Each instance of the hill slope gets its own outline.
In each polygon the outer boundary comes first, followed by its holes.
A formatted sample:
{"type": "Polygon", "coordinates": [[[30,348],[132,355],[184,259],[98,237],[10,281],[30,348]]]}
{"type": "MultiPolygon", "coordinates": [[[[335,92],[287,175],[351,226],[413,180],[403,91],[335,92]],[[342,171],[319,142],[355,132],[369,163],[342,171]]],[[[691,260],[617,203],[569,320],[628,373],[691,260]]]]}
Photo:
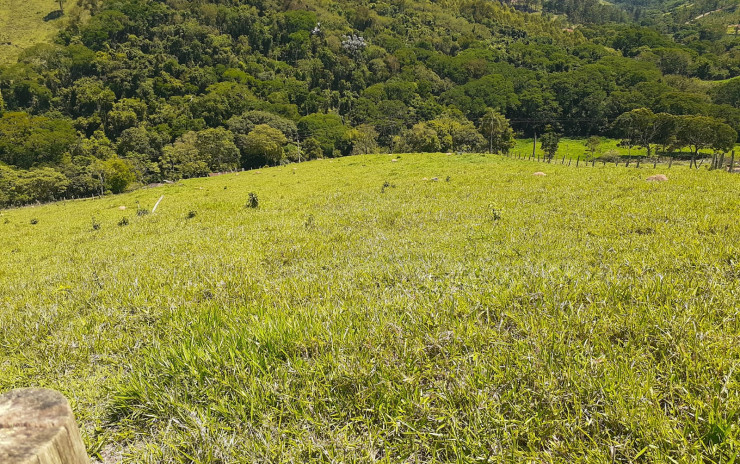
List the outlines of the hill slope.
{"type": "MultiPolygon", "coordinates": [[[[58,11],[59,3],[54,0],[0,0],[0,65],[13,63],[23,50],[39,43],[47,43],[52,41],[66,21],[64,16],[59,17],[54,13],[58,11]]],[[[72,8],[76,0],[65,0],[65,9],[72,8]]]]}
{"type": "Polygon", "coordinates": [[[90,452],[137,462],[468,462],[486,458],[507,461],[667,461],[726,460],[740,451],[736,412],[740,408],[738,322],[740,227],[737,217],[739,176],[673,167],[665,184],[644,182],[652,169],[580,168],[512,161],[498,156],[403,155],[396,161],[385,155],[350,157],[194,180],[114,197],[3,211],[0,217],[0,341],[0,389],[38,385],[61,389],[73,400],[90,452]],[[163,195],[157,213],[138,216],[135,207],[149,208],[163,195]],[[249,192],[258,194],[259,209],[245,208],[249,192]],[[533,177],[531,172],[542,169],[548,177],[533,177]]]}

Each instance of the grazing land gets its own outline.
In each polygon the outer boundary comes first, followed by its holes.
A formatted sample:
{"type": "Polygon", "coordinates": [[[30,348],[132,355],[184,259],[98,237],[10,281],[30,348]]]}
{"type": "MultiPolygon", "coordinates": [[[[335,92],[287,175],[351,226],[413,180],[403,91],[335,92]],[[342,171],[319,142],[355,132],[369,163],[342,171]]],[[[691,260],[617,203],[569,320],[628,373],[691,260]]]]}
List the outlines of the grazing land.
{"type": "Polygon", "coordinates": [[[732,462],[740,450],[740,306],[740,176],[706,170],[560,166],[486,155],[402,154],[354,156],[191,180],[116,196],[7,210],[0,213],[0,390],[39,385],[62,390],[72,401],[90,453],[104,462],[512,462],[520,461],[659,462],[732,462]],[[668,173],[668,182],[645,182],[648,175],[668,173]],[[149,209],[164,195],[155,213],[137,215],[137,207],[149,209]],[[257,195],[258,208],[247,207],[250,192],[257,195]]]}
{"type": "MultiPolygon", "coordinates": [[[[54,12],[58,11],[59,5],[58,0],[0,0],[0,65],[13,63],[23,50],[33,45],[51,42],[65,21],[65,16],[56,17],[54,12]]],[[[75,3],[73,0],[65,0],[65,9],[72,8],[75,3]]]]}

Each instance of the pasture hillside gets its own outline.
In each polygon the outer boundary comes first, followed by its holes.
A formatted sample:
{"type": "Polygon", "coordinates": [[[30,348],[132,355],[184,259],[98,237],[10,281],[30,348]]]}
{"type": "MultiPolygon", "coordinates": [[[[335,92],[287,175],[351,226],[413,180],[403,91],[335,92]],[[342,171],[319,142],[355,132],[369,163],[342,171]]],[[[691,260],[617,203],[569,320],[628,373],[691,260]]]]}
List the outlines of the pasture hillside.
{"type": "MultiPolygon", "coordinates": [[[[0,0],[0,65],[13,63],[23,50],[35,44],[51,42],[66,20],[64,16],[58,16],[59,1],[54,0],[0,0]]],[[[72,8],[75,4],[74,0],[65,0],[65,9],[72,8]]]]}
{"type": "Polygon", "coordinates": [[[0,221],[0,391],[33,385],[59,389],[71,399],[90,453],[105,462],[542,462],[731,462],[740,450],[740,307],[740,197],[740,175],[673,166],[666,182],[645,182],[647,176],[665,171],[608,166],[579,168],[484,155],[404,154],[353,156],[190,180],[122,195],[1,211],[0,221]],[[163,196],[156,213],[147,212],[163,196]]]}

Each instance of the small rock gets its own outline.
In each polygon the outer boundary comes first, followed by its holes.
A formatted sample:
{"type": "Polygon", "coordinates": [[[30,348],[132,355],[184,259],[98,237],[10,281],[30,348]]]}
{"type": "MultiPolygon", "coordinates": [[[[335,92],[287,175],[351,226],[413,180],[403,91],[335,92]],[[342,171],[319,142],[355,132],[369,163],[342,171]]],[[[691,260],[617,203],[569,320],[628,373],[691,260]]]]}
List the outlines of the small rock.
{"type": "Polygon", "coordinates": [[[126,206],[119,206],[119,208],[118,209],[122,211],[126,210],[126,206]]]}
{"type": "Polygon", "coordinates": [[[534,175],[533,176],[543,177],[547,175],[543,172],[536,172],[532,174],[534,175]]]}
{"type": "Polygon", "coordinates": [[[392,159],[391,162],[396,162],[399,160],[397,159],[392,159]]]}
{"type": "Polygon", "coordinates": [[[668,179],[666,175],[662,174],[658,174],[649,177],[645,180],[655,182],[663,182],[668,181],[668,179]]]}
{"type": "Polygon", "coordinates": [[[434,177],[430,179],[431,181],[436,182],[439,180],[438,177],[434,177]]]}

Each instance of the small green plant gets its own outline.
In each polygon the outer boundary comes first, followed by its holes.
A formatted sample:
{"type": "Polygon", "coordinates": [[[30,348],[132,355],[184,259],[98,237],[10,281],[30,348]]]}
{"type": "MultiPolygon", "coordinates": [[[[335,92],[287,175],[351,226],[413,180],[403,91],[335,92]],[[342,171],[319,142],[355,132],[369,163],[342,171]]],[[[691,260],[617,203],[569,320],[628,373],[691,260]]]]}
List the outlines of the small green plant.
{"type": "Polygon", "coordinates": [[[491,218],[494,222],[499,221],[502,217],[502,215],[501,210],[494,207],[491,207],[490,214],[491,214],[491,218]]]}
{"type": "Polygon", "coordinates": [[[92,229],[95,230],[99,230],[101,227],[101,223],[94,217],[92,217],[92,229]]]}
{"type": "Polygon", "coordinates": [[[259,201],[258,197],[255,192],[250,192],[248,196],[248,199],[245,207],[255,209],[259,207],[259,201]]]}
{"type": "Polygon", "coordinates": [[[196,217],[197,213],[196,211],[192,210],[190,210],[187,215],[187,219],[192,219],[192,218],[196,217]]]}
{"type": "Polygon", "coordinates": [[[33,218],[30,220],[30,224],[32,225],[36,225],[39,222],[37,218],[33,218]]]}
{"type": "Polygon", "coordinates": [[[309,214],[304,223],[304,228],[309,229],[313,228],[314,226],[315,221],[314,216],[313,214],[309,214]]]}
{"type": "Polygon", "coordinates": [[[126,217],[122,217],[118,222],[118,226],[122,226],[121,227],[129,225],[129,219],[126,217]]]}

